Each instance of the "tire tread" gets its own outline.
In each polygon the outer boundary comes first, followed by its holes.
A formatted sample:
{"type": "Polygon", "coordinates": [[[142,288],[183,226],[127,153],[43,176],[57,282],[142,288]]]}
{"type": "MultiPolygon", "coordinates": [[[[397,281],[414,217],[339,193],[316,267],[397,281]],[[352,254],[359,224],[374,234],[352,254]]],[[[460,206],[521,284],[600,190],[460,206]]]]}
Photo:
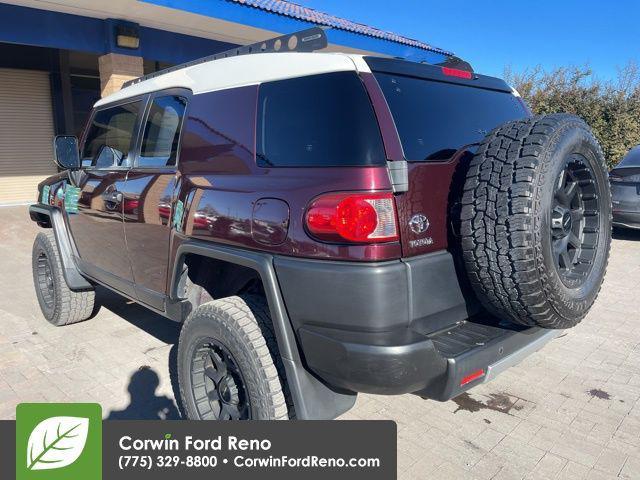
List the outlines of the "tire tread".
{"type": "MultiPolygon", "coordinates": [[[[245,378],[246,383],[253,382],[256,389],[260,392],[261,408],[266,419],[275,420],[287,420],[295,416],[284,374],[284,369],[279,353],[266,301],[263,297],[253,295],[235,296],[214,300],[201,305],[190,315],[183,326],[183,333],[189,330],[195,322],[218,322],[223,331],[234,332],[238,335],[245,354],[255,366],[260,378],[245,378]]],[[[187,348],[188,336],[181,334],[179,341],[179,351],[184,352],[187,348]]],[[[186,409],[186,385],[184,381],[179,381],[181,396],[186,409]]]]}
{"type": "Polygon", "coordinates": [[[573,128],[580,129],[596,149],[601,168],[606,170],[602,151],[586,124],[580,118],[566,114],[551,114],[509,122],[493,130],[480,145],[469,165],[461,201],[461,222],[460,226],[462,253],[469,280],[476,294],[485,308],[491,313],[519,324],[549,328],[567,328],[576,324],[585,316],[597,296],[575,316],[571,317],[562,314],[557,305],[557,296],[550,290],[542,256],[539,227],[542,213],[537,185],[543,181],[553,159],[546,154],[566,129],[573,128]]]}
{"type": "Polygon", "coordinates": [[[95,302],[95,290],[74,291],[69,288],[64,278],[61,262],[55,236],[53,231],[48,230],[39,233],[34,241],[33,254],[33,266],[34,284],[37,290],[37,258],[41,249],[51,261],[52,273],[54,277],[54,309],[49,315],[43,306],[39,294],[38,299],[43,313],[49,322],[57,326],[69,325],[83,321],[91,317],[94,312],[95,302]]]}

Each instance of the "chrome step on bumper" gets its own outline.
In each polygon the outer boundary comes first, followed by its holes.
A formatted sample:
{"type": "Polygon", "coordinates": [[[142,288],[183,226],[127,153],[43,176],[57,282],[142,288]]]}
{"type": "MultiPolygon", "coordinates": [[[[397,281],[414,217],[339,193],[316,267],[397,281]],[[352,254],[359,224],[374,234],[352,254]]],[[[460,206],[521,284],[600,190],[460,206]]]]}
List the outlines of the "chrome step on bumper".
{"type": "Polygon", "coordinates": [[[490,381],[509,368],[518,364],[527,357],[539,350],[550,341],[559,336],[565,331],[563,330],[549,330],[548,332],[539,338],[498,361],[488,366],[483,382],[485,383],[490,381]]]}

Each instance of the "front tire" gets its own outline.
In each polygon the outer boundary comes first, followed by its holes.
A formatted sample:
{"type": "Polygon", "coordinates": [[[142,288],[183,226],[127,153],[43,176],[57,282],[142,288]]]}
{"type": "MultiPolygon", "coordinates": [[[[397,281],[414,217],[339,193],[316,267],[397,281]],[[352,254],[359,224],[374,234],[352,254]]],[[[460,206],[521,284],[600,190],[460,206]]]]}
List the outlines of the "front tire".
{"type": "Polygon", "coordinates": [[[262,297],[246,296],[234,296],[208,302],[195,309],[185,323],[181,331],[178,348],[178,379],[184,412],[188,419],[199,420],[285,420],[289,418],[288,408],[284,392],[285,380],[276,367],[280,362],[276,341],[273,335],[267,305],[262,297]]]}
{"type": "Polygon", "coordinates": [[[554,329],[574,327],[589,311],[600,290],[608,262],[611,239],[611,198],[606,167],[600,146],[587,125],[580,118],[566,114],[552,114],[507,123],[491,132],[481,144],[470,164],[465,183],[461,214],[462,249],[468,277],[480,301],[490,313],[520,324],[554,329]]]}
{"type": "Polygon", "coordinates": [[[94,313],[95,297],[95,290],[74,291],[69,288],[62,273],[63,269],[53,231],[47,231],[38,233],[34,242],[32,253],[32,267],[35,290],[41,310],[45,318],[53,325],[60,326],[72,324],[88,319],[94,313]]]}

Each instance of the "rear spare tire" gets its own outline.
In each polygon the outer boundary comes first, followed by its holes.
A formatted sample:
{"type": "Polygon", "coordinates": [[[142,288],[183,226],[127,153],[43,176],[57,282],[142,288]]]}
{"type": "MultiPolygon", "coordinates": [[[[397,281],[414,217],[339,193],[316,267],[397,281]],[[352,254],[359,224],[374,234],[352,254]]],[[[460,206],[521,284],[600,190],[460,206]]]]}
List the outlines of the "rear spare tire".
{"type": "Polygon", "coordinates": [[[596,299],[603,280],[608,260],[611,240],[611,200],[607,171],[600,146],[585,122],[575,116],[566,114],[550,114],[507,123],[492,131],[482,142],[470,164],[466,177],[462,202],[460,230],[465,267],[474,290],[481,302],[490,313],[520,324],[558,329],[574,327],[587,313],[596,299]]]}

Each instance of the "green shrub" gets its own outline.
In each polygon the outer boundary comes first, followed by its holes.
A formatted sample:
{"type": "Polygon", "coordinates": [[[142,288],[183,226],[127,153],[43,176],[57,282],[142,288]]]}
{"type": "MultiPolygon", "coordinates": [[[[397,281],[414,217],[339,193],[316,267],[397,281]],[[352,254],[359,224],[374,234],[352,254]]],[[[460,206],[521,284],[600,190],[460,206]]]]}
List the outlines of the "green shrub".
{"type": "Polygon", "coordinates": [[[640,69],[637,63],[630,63],[624,68],[619,70],[616,81],[603,81],[597,78],[589,67],[563,67],[548,71],[538,67],[515,74],[511,69],[505,70],[505,80],[518,90],[535,114],[559,112],[573,113],[584,119],[592,128],[602,147],[609,166],[615,166],[633,146],[640,144],[640,69]]]}

